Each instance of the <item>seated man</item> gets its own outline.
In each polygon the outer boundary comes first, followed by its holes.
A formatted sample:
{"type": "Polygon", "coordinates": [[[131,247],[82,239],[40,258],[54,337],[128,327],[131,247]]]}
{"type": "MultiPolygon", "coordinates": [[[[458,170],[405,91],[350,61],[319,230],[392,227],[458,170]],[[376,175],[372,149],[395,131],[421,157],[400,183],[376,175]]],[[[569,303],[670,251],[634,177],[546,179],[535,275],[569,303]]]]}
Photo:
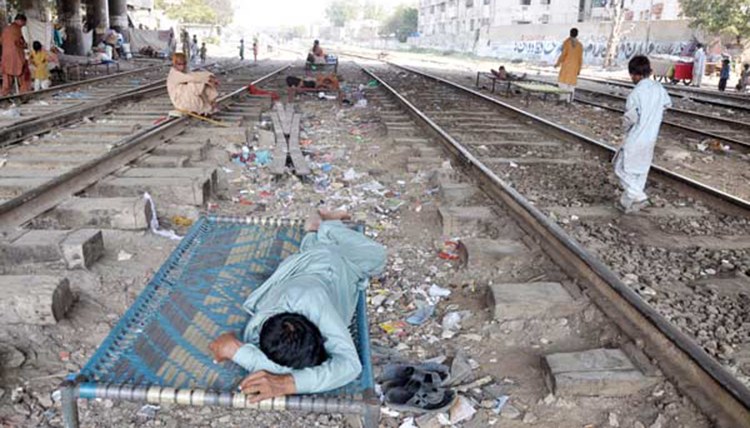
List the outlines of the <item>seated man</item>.
{"type": "Polygon", "coordinates": [[[203,115],[215,112],[219,109],[215,101],[218,97],[218,92],[216,88],[219,84],[218,80],[212,73],[203,71],[197,72],[187,72],[187,57],[182,53],[175,53],[172,58],[173,65],[169,73],[167,80],[167,85],[168,93],[172,102],[176,109],[185,112],[191,112],[203,115]]]}
{"type": "Polygon", "coordinates": [[[326,61],[324,52],[318,40],[315,40],[312,48],[307,58],[307,63],[310,65],[325,65],[326,61]]]}
{"type": "Polygon", "coordinates": [[[526,74],[520,77],[509,72],[507,72],[504,66],[500,66],[498,70],[491,69],[491,73],[497,80],[506,81],[517,81],[526,79],[526,74]]]}
{"type": "Polygon", "coordinates": [[[349,217],[346,213],[321,211],[310,216],[305,228],[309,233],[303,239],[299,253],[284,260],[270,278],[259,288],[251,293],[243,306],[252,317],[249,321],[240,340],[231,332],[224,333],[209,345],[217,361],[231,360],[251,372],[239,385],[244,394],[258,394],[250,401],[255,402],[278,396],[325,392],[345,385],[355,379],[362,370],[356,348],[348,328],[355,314],[359,291],[366,287],[370,277],[381,271],[385,262],[385,248],[358,232],[351,230],[339,221],[349,217]]]}
{"type": "Polygon", "coordinates": [[[318,76],[314,80],[310,78],[301,79],[295,76],[287,76],[286,81],[288,88],[288,100],[290,103],[293,99],[295,94],[299,92],[326,91],[339,91],[340,87],[339,80],[337,76],[333,74],[323,74],[318,76]]]}

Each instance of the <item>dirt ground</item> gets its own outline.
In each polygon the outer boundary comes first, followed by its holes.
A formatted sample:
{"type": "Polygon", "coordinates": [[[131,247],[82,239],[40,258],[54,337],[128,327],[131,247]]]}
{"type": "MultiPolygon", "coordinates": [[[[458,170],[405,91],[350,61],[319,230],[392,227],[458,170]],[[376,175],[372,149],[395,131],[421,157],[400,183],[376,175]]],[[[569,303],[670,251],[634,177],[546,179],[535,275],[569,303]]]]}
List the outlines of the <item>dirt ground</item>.
{"type": "MultiPolygon", "coordinates": [[[[487,307],[486,291],[489,283],[568,280],[531,242],[527,242],[531,256],[474,271],[460,270],[456,263],[438,257],[444,241],[458,237],[443,236],[437,211],[441,203],[427,171],[407,172],[406,158],[413,154],[395,145],[382,124],[379,105],[371,100],[363,107],[343,106],[334,101],[304,95],[297,106],[303,114],[301,140],[313,168],[314,178],[304,183],[290,176],[276,183],[265,166],[233,163],[230,156],[239,152],[241,147],[221,142],[214,144],[208,165],[220,166],[220,193],[211,203],[212,211],[229,214],[271,215],[301,218],[317,207],[351,210],[357,220],[365,220],[371,237],[388,246],[388,262],[384,275],[375,281],[369,293],[370,325],[377,371],[388,361],[452,361],[460,357],[469,363],[473,380],[489,377],[488,383],[460,393],[477,413],[457,426],[472,427],[596,427],[703,428],[711,425],[669,382],[661,379],[654,387],[624,398],[580,397],[556,397],[550,394],[542,378],[541,357],[547,353],[619,346],[625,339],[600,311],[588,303],[579,313],[563,318],[496,322],[487,307]],[[450,291],[450,296],[439,301],[435,314],[421,327],[403,322],[433,285],[450,291]],[[443,336],[442,322],[449,313],[461,314],[461,327],[450,339],[443,336]],[[499,415],[492,410],[503,396],[508,400],[499,415]]],[[[177,243],[147,232],[106,231],[105,235],[106,255],[88,271],[67,272],[59,265],[13,267],[2,273],[48,273],[69,275],[78,300],[68,318],[52,327],[11,326],[0,331],[0,340],[22,364],[2,371],[0,395],[0,427],[61,427],[60,409],[53,392],[63,377],[80,369],[131,304],[177,243]]],[[[158,408],[106,400],[81,404],[81,427],[340,427],[352,425],[341,416],[262,413],[214,408],[194,408],[163,405],[158,408]]],[[[462,236],[523,238],[514,222],[505,216],[500,207],[493,207],[498,217],[489,227],[461,231],[462,236]]],[[[347,93],[354,94],[362,84],[365,99],[378,88],[368,87],[369,79],[350,64],[341,67],[347,93]]],[[[410,415],[383,408],[382,427],[407,427],[410,415]]],[[[164,215],[162,225],[184,235],[188,228],[172,225],[164,215]]],[[[284,86],[282,77],[264,88],[281,90],[284,86]]],[[[480,195],[465,204],[487,204],[487,197],[480,195]]],[[[268,125],[262,122],[252,129],[255,135],[268,125]]],[[[302,74],[299,66],[289,73],[302,74]]]]}

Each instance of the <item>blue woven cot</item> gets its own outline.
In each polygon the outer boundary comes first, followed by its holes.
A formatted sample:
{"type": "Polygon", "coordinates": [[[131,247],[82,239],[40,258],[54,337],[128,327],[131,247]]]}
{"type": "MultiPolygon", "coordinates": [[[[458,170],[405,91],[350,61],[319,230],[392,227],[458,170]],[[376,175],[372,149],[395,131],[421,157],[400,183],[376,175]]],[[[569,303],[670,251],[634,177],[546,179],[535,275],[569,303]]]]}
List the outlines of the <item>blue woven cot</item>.
{"type": "Polygon", "coordinates": [[[285,258],[297,252],[304,234],[302,221],[284,219],[210,216],[201,218],[192,228],[79,374],[69,376],[62,386],[64,425],[68,428],[78,428],[77,399],[107,398],[115,400],[192,405],[212,405],[265,410],[286,410],[325,413],[341,413],[361,415],[367,428],[375,428],[379,420],[379,403],[374,392],[365,293],[361,292],[355,317],[350,328],[364,369],[358,379],[337,390],[322,394],[282,397],[249,404],[250,397],[239,392],[237,386],[247,373],[233,362],[215,364],[207,345],[220,334],[227,331],[242,331],[249,318],[242,306],[248,295],[265,281],[285,258]]]}

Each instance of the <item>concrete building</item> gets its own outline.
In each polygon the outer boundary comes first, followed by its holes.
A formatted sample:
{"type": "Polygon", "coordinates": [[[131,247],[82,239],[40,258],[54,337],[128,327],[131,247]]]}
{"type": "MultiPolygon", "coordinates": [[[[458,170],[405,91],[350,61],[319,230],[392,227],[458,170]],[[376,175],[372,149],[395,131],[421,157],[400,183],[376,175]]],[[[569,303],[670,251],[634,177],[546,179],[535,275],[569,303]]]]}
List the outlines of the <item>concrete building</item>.
{"type": "MultiPolygon", "coordinates": [[[[555,58],[562,42],[567,36],[569,30],[573,25],[580,29],[580,38],[586,45],[586,63],[596,64],[601,61],[607,38],[611,30],[611,19],[607,0],[419,0],[419,36],[408,40],[411,44],[423,47],[472,52],[479,55],[550,62],[555,58]]],[[[636,53],[645,52],[674,53],[678,51],[695,36],[685,20],[680,17],[679,0],[625,0],[625,19],[620,60],[624,60],[636,53]]]]}

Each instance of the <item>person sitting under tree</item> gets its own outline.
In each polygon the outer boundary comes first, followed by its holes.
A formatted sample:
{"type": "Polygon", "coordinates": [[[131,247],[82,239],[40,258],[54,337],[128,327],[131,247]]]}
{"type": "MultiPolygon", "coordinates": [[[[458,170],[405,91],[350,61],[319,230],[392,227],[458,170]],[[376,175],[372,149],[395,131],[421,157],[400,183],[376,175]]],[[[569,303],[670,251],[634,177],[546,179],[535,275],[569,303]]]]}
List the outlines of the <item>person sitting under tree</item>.
{"type": "Polygon", "coordinates": [[[218,80],[212,73],[204,71],[192,72],[187,72],[187,60],[185,55],[181,53],[175,53],[172,58],[173,65],[170,70],[167,80],[167,85],[168,93],[173,104],[176,109],[182,112],[190,112],[205,115],[218,111],[218,106],[215,101],[218,97],[218,92],[216,88],[219,84],[218,80]]]}
{"type": "Polygon", "coordinates": [[[240,382],[242,393],[255,395],[250,401],[254,403],[270,398],[294,394],[311,394],[334,390],[356,379],[362,369],[356,347],[349,331],[349,326],[354,316],[360,291],[366,288],[370,278],[383,270],[386,256],[386,248],[362,234],[352,230],[342,223],[350,216],[343,212],[318,211],[310,215],[305,227],[307,234],[302,241],[299,252],[283,261],[269,279],[258,289],[252,292],[243,305],[251,317],[239,339],[234,332],[224,332],[208,346],[218,362],[231,360],[251,373],[240,382]]]}
{"type": "Polygon", "coordinates": [[[644,56],[637,56],[630,60],[628,67],[632,82],[637,85],[627,99],[623,122],[624,127],[627,132],[627,136],[623,145],[618,151],[613,160],[615,167],[615,173],[624,189],[618,207],[626,213],[635,213],[648,204],[648,197],[644,191],[653,158],[654,150],[663,116],[664,111],[672,105],[671,100],[667,92],[659,82],[649,78],[651,74],[650,60],[644,56]]]}

